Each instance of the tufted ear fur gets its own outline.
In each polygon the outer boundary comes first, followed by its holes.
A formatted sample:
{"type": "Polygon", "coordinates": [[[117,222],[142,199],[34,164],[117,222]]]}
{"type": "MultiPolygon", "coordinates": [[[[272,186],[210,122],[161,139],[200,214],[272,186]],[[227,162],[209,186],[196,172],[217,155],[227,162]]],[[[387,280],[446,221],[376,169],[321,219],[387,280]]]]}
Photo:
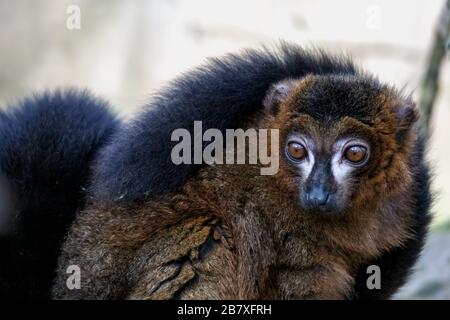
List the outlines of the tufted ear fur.
{"type": "Polygon", "coordinates": [[[274,84],[273,84],[268,91],[267,95],[263,101],[263,104],[267,113],[271,115],[275,115],[278,112],[279,106],[282,102],[286,100],[293,91],[300,81],[301,80],[297,80],[287,79],[274,84]]]}
{"type": "Polygon", "coordinates": [[[409,101],[409,102],[399,104],[394,108],[394,112],[397,120],[397,130],[396,137],[398,142],[402,143],[407,136],[414,123],[416,123],[419,117],[418,112],[414,103],[409,101]]]}

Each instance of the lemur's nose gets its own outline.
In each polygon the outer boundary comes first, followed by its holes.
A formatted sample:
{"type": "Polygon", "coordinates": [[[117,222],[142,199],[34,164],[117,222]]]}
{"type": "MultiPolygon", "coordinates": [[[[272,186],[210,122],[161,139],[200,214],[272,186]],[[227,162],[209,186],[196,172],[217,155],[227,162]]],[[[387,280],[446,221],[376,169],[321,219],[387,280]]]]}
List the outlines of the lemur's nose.
{"type": "Polygon", "coordinates": [[[328,209],[328,205],[330,201],[330,192],[324,188],[322,187],[313,187],[306,195],[306,203],[308,207],[321,209],[322,210],[326,210],[328,209]]]}

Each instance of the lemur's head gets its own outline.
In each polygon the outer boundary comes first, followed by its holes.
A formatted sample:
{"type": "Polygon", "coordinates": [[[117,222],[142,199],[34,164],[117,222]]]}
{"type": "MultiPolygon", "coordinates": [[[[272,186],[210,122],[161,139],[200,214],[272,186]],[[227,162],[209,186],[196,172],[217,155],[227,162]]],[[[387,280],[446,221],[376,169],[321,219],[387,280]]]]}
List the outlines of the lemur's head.
{"type": "Polygon", "coordinates": [[[373,205],[378,200],[409,187],[411,180],[411,158],[412,146],[415,142],[415,131],[411,129],[418,116],[413,103],[393,89],[369,77],[325,75],[322,76],[308,76],[299,80],[290,79],[274,84],[267,94],[264,104],[268,116],[266,126],[280,129],[280,169],[278,176],[283,182],[288,192],[298,197],[300,205],[307,210],[315,212],[344,212],[348,209],[373,205]]]}

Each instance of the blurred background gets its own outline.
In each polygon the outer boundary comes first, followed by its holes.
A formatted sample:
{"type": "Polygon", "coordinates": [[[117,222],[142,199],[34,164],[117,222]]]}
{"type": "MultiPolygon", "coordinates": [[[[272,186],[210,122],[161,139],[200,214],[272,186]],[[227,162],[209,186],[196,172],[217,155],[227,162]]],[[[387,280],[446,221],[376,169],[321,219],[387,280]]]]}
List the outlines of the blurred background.
{"type": "Polygon", "coordinates": [[[436,193],[432,231],[422,257],[411,280],[397,295],[398,299],[422,298],[437,299],[450,299],[450,72],[449,53],[444,50],[449,39],[450,11],[445,0],[345,0],[341,1],[321,0],[260,0],[256,1],[230,0],[226,1],[206,0],[92,0],[0,0],[0,106],[4,107],[31,93],[47,89],[70,86],[85,88],[110,101],[115,109],[125,118],[131,117],[147,100],[150,94],[179,73],[202,62],[207,57],[262,44],[272,44],[281,39],[295,42],[308,47],[321,47],[333,52],[344,52],[350,54],[356,62],[385,81],[412,92],[415,99],[423,110],[431,137],[428,157],[435,174],[433,189],[436,193]]]}

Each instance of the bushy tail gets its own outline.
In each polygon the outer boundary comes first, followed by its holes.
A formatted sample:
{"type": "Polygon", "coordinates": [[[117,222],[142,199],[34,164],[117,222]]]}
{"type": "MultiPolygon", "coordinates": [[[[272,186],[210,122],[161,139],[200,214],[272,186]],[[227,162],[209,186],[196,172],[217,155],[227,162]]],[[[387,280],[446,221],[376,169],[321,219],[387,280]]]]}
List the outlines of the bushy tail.
{"type": "Polygon", "coordinates": [[[106,142],[119,124],[118,120],[111,112],[107,103],[92,96],[84,91],[67,90],[63,91],[48,92],[28,98],[0,113],[0,297],[25,299],[50,298],[50,291],[61,243],[76,212],[85,202],[85,189],[89,178],[90,164],[97,152],[106,142]]]}

